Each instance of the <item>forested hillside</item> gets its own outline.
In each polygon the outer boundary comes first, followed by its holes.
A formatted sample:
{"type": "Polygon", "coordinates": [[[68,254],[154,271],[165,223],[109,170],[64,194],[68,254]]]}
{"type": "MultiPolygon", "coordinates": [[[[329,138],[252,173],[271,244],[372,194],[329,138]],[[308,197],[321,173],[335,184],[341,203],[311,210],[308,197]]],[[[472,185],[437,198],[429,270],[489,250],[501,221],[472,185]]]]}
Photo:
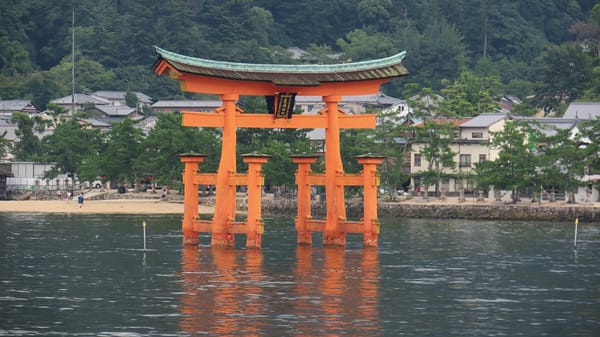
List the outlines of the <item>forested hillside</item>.
{"type": "Polygon", "coordinates": [[[326,55],[342,53],[339,59],[357,61],[388,56],[403,50],[408,51],[404,64],[412,74],[402,81],[395,81],[385,87],[388,94],[401,97],[410,82],[418,88],[431,88],[438,91],[467,72],[479,78],[490,77],[497,79],[502,92],[523,97],[536,94],[535,105],[549,109],[576,98],[595,99],[600,98],[600,6],[593,0],[453,0],[327,0],[288,1],[284,0],[82,0],[5,0],[0,2],[0,99],[31,98],[42,109],[50,99],[71,94],[72,12],[75,18],[76,92],[89,92],[100,90],[139,90],[156,99],[173,98],[181,94],[175,82],[155,77],[150,70],[155,57],[153,45],[183,54],[213,59],[257,63],[336,62],[326,55]],[[292,60],[286,48],[293,46],[307,50],[311,53],[302,61],[292,60]]]}

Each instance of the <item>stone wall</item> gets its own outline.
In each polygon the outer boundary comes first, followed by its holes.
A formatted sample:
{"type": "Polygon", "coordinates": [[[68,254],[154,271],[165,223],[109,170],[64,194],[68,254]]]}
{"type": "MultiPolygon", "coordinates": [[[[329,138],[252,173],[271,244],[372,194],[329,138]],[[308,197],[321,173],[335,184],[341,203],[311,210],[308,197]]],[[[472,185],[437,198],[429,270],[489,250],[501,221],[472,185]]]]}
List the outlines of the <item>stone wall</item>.
{"type": "MultiPolygon", "coordinates": [[[[528,220],[551,221],[573,221],[578,216],[580,222],[600,222],[600,206],[577,204],[573,205],[559,204],[546,205],[508,204],[461,204],[393,203],[379,203],[378,208],[379,217],[391,216],[395,217],[418,218],[461,219],[504,220],[528,220]]],[[[296,215],[295,201],[285,200],[272,200],[263,204],[263,211],[267,213],[282,213],[296,215]]],[[[362,212],[362,205],[357,203],[348,203],[347,208],[347,216],[352,217],[360,216],[362,212]]],[[[322,216],[324,211],[323,205],[313,205],[314,216],[322,216]]]]}
{"type": "Polygon", "coordinates": [[[454,204],[449,205],[437,204],[379,204],[379,216],[390,216],[416,218],[466,219],[501,220],[529,220],[552,221],[573,221],[577,216],[581,222],[600,222],[600,207],[584,205],[555,205],[547,206],[537,205],[533,206],[529,205],[495,204],[470,204],[466,205],[454,204]]]}

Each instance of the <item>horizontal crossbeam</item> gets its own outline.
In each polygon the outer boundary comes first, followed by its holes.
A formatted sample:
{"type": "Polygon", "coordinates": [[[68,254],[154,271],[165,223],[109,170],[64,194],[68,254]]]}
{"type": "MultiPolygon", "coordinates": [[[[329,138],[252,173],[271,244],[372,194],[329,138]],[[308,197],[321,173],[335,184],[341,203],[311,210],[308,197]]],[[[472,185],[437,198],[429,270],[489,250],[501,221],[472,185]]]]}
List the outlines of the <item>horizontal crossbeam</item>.
{"type": "MultiPolygon", "coordinates": [[[[294,115],[289,119],[274,119],[272,114],[256,114],[242,113],[235,116],[237,128],[290,128],[299,129],[304,128],[308,129],[323,128],[327,128],[327,115],[294,115]]],[[[218,113],[194,112],[182,111],[183,118],[182,125],[190,127],[223,127],[224,123],[224,114],[218,113]]],[[[339,115],[339,125],[341,129],[371,129],[376,127],[376,114],[360,114],[358,115],[339,115]]]]}

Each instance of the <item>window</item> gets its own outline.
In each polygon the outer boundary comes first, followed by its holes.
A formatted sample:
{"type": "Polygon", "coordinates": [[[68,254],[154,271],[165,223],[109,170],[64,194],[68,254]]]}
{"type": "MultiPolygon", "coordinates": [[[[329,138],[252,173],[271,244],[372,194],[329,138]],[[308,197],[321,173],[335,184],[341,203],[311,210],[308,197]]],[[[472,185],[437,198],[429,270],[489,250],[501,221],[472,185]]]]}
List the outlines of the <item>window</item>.
{"type": "Polygon", "coordinates": [[[484,154],[480,154],[479,157],[479,161],[480,163],[485,161],[486,159],[486,155],[484,154]]]}
{"type": "Polygon", "coordinates": [[[421,154],[414,154],[414,166],[416,167],[420,167],[421,165],[421,154]]]}
{"type": "Polygon", "coordinates": [[[472,138],[475,139],[482,139],[483,137],[483,132],[472,132],[472,138]]]}
{"type": "Polygon", "coordinates": [[[471,155],[469,154],[461,154],[459,160],[460,160],[459,165],[459,167],[471,167],[471,155]]]}

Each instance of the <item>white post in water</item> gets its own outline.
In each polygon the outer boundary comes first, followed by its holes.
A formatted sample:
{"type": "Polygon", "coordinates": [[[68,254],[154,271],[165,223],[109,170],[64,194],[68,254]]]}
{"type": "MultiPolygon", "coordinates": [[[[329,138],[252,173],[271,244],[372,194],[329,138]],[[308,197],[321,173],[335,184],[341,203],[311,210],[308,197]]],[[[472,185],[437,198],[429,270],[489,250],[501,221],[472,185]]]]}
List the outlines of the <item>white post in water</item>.
{"type": "Polygon", "coordinates": [[[577,240],[578,225],[579,219],[578,221],[578,217],[576,217],[575,221],[574,238],[573,249],[576,250],[577,240]]]}
{"type": "Polygon", "coordinates": [[[146,251],[146,223],[147,222],[143,221],[143,250],[146,251]]]}

